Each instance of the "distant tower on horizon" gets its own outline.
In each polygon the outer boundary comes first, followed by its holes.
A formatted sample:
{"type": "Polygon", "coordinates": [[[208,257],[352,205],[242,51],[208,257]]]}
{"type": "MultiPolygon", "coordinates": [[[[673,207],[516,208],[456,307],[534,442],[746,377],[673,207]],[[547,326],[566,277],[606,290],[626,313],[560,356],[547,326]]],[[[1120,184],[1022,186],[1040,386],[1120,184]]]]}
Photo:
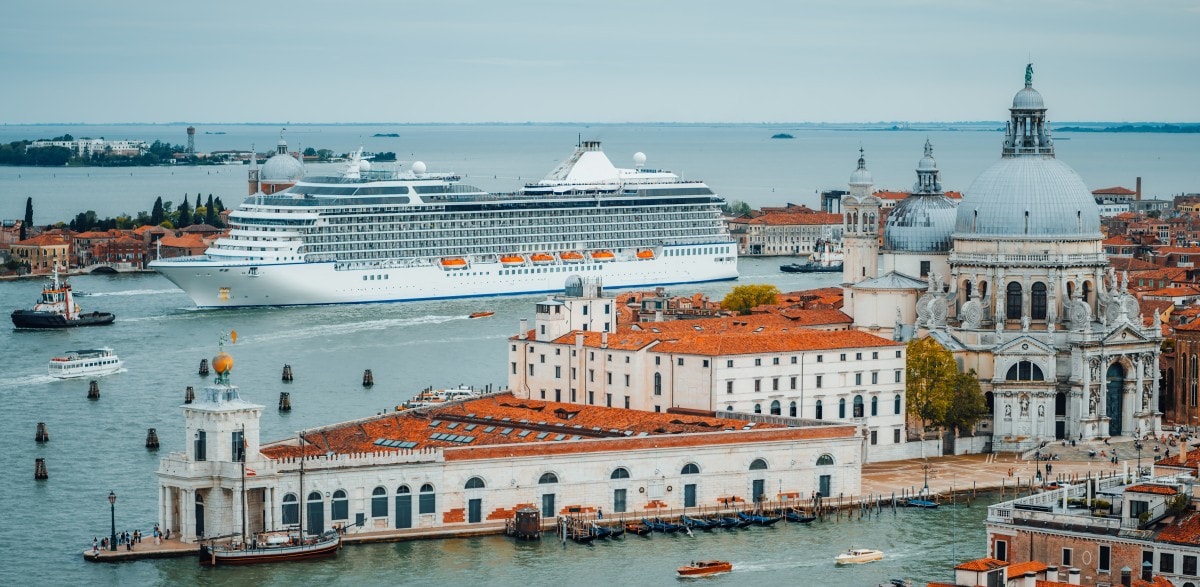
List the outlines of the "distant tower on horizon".
{"type": "Polygon", "coordinates": [[[190,156],[195,154],[195,146],[194,144],[196,128],[192,126],[188,126],[186,130],[187,134],[187,152],[190,156]]]}

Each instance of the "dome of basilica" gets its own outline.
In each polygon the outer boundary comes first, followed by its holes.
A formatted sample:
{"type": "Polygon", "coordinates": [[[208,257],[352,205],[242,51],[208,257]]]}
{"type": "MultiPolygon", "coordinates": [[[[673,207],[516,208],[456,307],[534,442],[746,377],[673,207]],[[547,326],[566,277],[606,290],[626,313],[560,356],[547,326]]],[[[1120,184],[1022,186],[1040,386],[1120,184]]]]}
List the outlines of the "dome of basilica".
{"type": "Polygon", "coordinates": [[[953,201],[941,194],[935,195],[912,195],[906,198],[891,211],[885,224],[883,236],[883,248],[892,251],[915,252],[945,252],[950,250],[952,241],[951,235],[954,231],[957,207],[953,201]]]}
{"type": "Polygon", "coordinates": [[[295,158],[288,154],[276,154],[271,157],[265,162],[260,175],[262,181],[273,182],[294,182],[300,180],[304,175],[304,169],[302,164],[295,158]]]}
{"type": "Polygon", "coordinates": [[[956,237],[987,236],[1101,238],[1099,210],[1092,195],[1080,176],[1068,166],[1051,156],[1021,156],[1003,158],[979,175],[966,191],[962,203],[958,206],[955,233],[956,237]]]}

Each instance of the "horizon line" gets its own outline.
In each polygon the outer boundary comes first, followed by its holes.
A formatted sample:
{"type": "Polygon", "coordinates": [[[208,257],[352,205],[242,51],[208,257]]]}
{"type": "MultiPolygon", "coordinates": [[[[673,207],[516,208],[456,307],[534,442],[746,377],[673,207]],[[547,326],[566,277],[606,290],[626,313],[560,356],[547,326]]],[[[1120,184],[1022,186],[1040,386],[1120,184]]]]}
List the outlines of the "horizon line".
{"type": "MultiPolygon", "coordinates": [[[[0,126],[168,126],[172,125],[279,126],[367,126],[376,125],[399,126],[618,126],[645,125],[712,126],[768,126],[772,125],[817,126],[837,125],[850,126],[876,126],[880,125],[899,126],[930,125],[938,126],[961,125],[984,125],[1005,124],[1005,120],[965,120],[961,121],[911,121],[831,122],[777,121],[751,122],[694,121],[688,122],[679,121],[607,122],[583,121],[540,121],[511,122],[499,121],[461,122],[433,121],[429,122],[391,122],[381,121],[325,122],[264,121],[219,122],[172,121],[162,122],[70,122],[66,121],[48,122],[0,122],[0,126]]],[[[1200,121],[1192,122],[1166,121],[1062,121],[1050,124],[1054,126],[1081,125],[1200,125],[1200,121]]]]}

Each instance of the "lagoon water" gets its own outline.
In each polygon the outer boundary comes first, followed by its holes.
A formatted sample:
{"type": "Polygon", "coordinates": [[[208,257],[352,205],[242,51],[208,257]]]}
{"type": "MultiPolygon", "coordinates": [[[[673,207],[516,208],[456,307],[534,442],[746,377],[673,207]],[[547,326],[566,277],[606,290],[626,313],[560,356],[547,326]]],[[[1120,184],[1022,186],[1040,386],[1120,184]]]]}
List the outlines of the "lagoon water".
{"type": "MultiPolygon", "coordinates": [[[[874,585],[888,578],[948,579],[953,560],[983,555],[983,500],[968,508],[887,512],[873,520],[697,534],[693,537],[632,537],[593,546],[559,545],[551,534],[538,544],[517,544],[501,536],[346,547],[336,561],[235,569],[201,569],[193,558],[107,565],[82,562],[81,551],[109,530],[108,491],[117,492],[117,530],[151,529],[157,517],[155,469],[160,455],[185,448],[181,407],[185,387],[205,385],[197,370],[200,360],[215,355],[219,333],[236,329],[239,342],[226,348],[236,357],[233,379],[248,400],[265,405],[261,437],[280,440],[303,428],[366,416],[395,406],[426,386],[504,384],[505,339],[517,331],[520,318],[532,318],[534,297],[332,307],[197,311],[182,292],[157,274],[76,277],[72,281],[84,309],[112,311],[119,317],[112,326],[64,331],[8,331],[0,339],[0,444],[6,447],[2,462],[6,482],[0,499],[0,584],[13,585],[34,576],[45,584],[333,584],[384,584],[455,585],[477,580],[489,585],[555,585],[595,576],[614,584],[673,584],[674,568],[694,558],[722,557],[734,561],[738,570],[713,584],[797,585],[818,579],[830,586],[874,585]],[[86,400],[87,380],[56,380],[46,376],[47,359],[63,350],[111,345],[126,363],[126,371],[100,378],[101,399],[86,400]],[[888,553],[884,562],[835,570],[833,556],[851,545],[878,547],[888,553]],[[144,449],[146,428],[156,428],[162,445],[158,453],[144,449]],[[50,479],[33,481],[34,458],[46,458],[50,479]],[[293,411],[280,414],[275,408],[280,391],[291,393],[293,411]],[[37,422],[46,422],[52,440],[40,445],[33,441],[37,422]],[[376,385],[368,390],[361,386],[362,370],[373,369],[376,385]],[[280,381],[283,364],[291,364],[296,379],[290,384],[280,381]],[[497,312],[492,318],[470,320],[467,314],[485,308],[497,312]]],[[[832,285],[839,276],[784,274],[777,270],[780,259],[753,259],[740,262],[743,282],[775,284],[785,291],[832,285]]],[[[0,282],[0,308],[30,305],[41,288],[38,280],[0,282]]],[[[678,293],[700,290],[719,298],[733,286],[724,283],[674,289],[678,293]]]]}
{"type": "MultiPolygon", "coordinates": [[[[356,418],[389,409],[427,386],[504,384],[505,338],[516,332],[519,318],[532,318],[532,297],[333,307],[197,311],[183,293],[159,275],[81,276],[72,280],[85,310],[112,311],[119,317],[113,326],[70,331],[18,332],[7,330],[0,340],[0,465],[6,481],[0,493],[0,584],[38,583],[55,584],[453,584],[539,585],[598,580],[619,585],[675,583],[673,568],[694,558],[727,557],[738,569],[713,584],[864,586],[892,577],[947,580],[954,561],[983,555],[982,506],[890,514],[871,520],[677,537],[636,538],[588,547],[553,543],[515,544],[497,536],[346,548],[335,562],[202,571],[192,559],[97,565],[82,562],[81,551],[109,528],[108,491],[116,491],[119,530],[150,530],[157,517],[155,469],[162,453],[183,449],[181,405],[185,387],[205,385],[196,372],[200,360],[214,355],[220,332],[238,330],[233,378],[248,399],[264,405],[263,439],[287,438],[302,428],[356,418]],[[56,381],[45,374],[48,359],[63,350],[111,345],[128,365],[124,372],[100,378],[101,399],[87,401],[87,380],[56,381]],[[834,570],[832,556],[850,545],[878,547],[889,553],[885,562],[834,570]],[[31,478],[36,457],[45,457],[51,478],[37,483],[31,478]],[[158,454],[143,448],[147,428],[156,427],[162,446],[158,454]],[[294,410],[282,415],[274,409],[280,392],[290,391],[294,410]],[[40,446],[33,441],[37,422],[46,422],[52,440],[40,446]],[[360,386],[363,369],[373,369],[376,385],[368,390],[360,386]],[[293,367],[295,383],[279,381],[284,363],[293,367]],[[493,318],[468,320],[469,312],[495,310],[493,318]]],[[[544,174],[569,153],[577,138],[600,139],[613,161],[624,166],[636,150],[648,153],[650,165],[706,180],[722,195],[758,206],[796,202],[815,206],[817,189],[843,189],[862,145],[878,186],[902,190],[911,185],[926,135],[933,141],[945,188],[961,190],[999,156],[1000,133],[978,130],[914,132],[791,129],[777,126],[652,126],[642,125],[420,126],[297,127],[287,137],[293,147],[396,151],[402,161],[425,160],[432,171],[456,171],[487,190],[507,191],[544,174]],[[793,141],[768,139],[780,131],[795,134],[793,141]],[[372,138],[375,132],[398,132],[400,138],[372,138]]],[[[245,166],[169,168],[0,168],[0,218],[20,218],[26,196],[33,196],[36,224],[69,219],[85,209],[107,216],[149,209],[157,195],[169,201],[211,192],[233,207],[245,192],[245,166]]],[[[1057,152],[1094,188],[1132,184],[1142,175],[1148,197],[1200,188],[1200,135],[1063,134],[1057,152]]],[[[108,127],[0,126],[1,141],[71,134],[185,142],[182,124],[108,127]]],[[[776,267],[789,259],[742,259],[741,283],[773,283],[785,291],[835,284],[841,276],[782,274],[776,267]]],[[[268,148],[279,139],[276,127],[224,126],[198,129],[228,134],[196,136],[199,150],[268,148]]],[[[0,308],[6,312],[32,305],[42,285],[39,280],[0,281],[0,308]]],[[[679,294],[703,291],[721,298],[732,283],[673,288],[679,294]]]]}

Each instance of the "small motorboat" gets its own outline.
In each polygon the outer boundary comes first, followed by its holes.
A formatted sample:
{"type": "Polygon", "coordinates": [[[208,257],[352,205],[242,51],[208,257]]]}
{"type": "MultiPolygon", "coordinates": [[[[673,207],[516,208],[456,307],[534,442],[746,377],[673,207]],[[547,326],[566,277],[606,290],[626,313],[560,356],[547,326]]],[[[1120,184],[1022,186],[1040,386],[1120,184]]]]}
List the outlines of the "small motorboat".
{"type": "Polygon", "coordinates": [[[815,521],[816,517],[814,516],[809,516],[795,510],[790,510],[784,514],[786,518],[789,522],[796,523],[807,524],[815,521]]]}
{"type": "Polygon", "coordinates": [[[685,577],[698,576],[705,576],[723,573],[731,572],[733,567],[732,563],[725,561],[711,560],[705,561],[693,561],[688,565],[677,569],[678,574],[685,577]]]}
{"type": "Polygon", "coordinates": [[[851,548],[845,552],[840,554],[835,558],[836,564],[840,565],[851,564],[860,564],[884,559],[883,558],[883,552],[878,550],[870,549],[851,548]]]}
{"type": "Polygon", "coordinates": [[[645,523],[635,522],[628,522],[624,527],[626,532],[640,536],[644,536],[648,535],[653,531],[651,527],[645,523]]]}
{"type": "Polygon", "coordinates": [[[914,507],[928,509],[934,509],[939,507],[938,503],[933,501],[921,499],[908,499],[906,503],[907,507],[914,507]]]}
{"type": "Polygon", "coordinates": [[[494,315],[495,311],[478,311],[480,312],[475,312],[469,315],[470,319],[489,317],[494,315]]]}

